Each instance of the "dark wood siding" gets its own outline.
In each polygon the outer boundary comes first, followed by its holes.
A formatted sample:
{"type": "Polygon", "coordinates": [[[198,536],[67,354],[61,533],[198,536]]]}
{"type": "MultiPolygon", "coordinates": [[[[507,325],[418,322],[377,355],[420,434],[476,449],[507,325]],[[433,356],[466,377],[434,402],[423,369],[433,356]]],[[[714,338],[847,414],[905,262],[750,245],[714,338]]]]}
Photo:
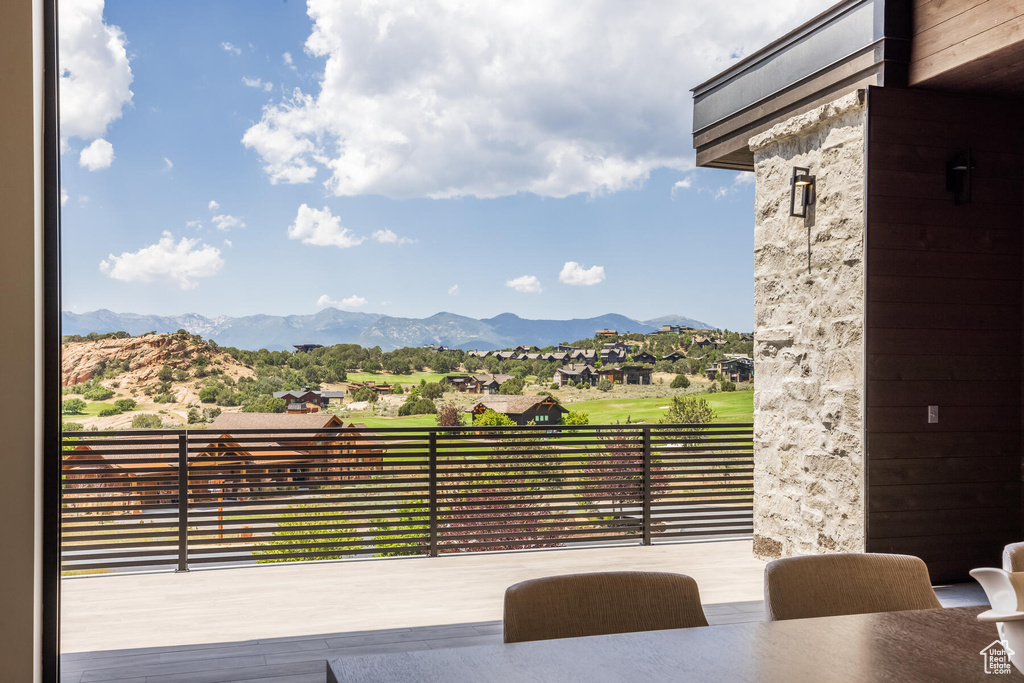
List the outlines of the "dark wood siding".
{"type": "Polygon", "coordinates": [[[1021,107],[1010,103],[909,90],[871,88],[868,95],[866,350],[865,434],[867,459],[868,551],[917,554],[928,563],[934,581],[968,580],[967,571],[976,566],[998,566],[1003,544],[1021,539],[1022,305],[1022,225],[1024,221],[1021,107]],[[970,147],[976,160],[972,203],[957,207],[945,188],[945,161],[970,147]],[[939,424],[927,424],[928,405],[939,405],[939,424]]]}

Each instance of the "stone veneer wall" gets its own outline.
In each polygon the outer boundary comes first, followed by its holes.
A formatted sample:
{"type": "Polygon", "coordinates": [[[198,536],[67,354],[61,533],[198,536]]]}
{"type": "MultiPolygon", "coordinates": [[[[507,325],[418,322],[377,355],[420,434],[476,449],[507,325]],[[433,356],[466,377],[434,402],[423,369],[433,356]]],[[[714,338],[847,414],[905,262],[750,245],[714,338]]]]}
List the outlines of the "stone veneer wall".
{"type": "Polygon", "coordinates": [[[865,465],[863,431],[864,381],[864,224],[866,112],[864,92],[859,91],[779,124],[749,141],[755,160],[756,188],[755,265],[754,520],[754,554],[764,559],[825,552],[857,552],[865,550],[865,465]],[[789,216],[790,180],[793,166],[808,167],[816,177],[817,201],[808,219],[789,216]],[[810,229],[811,270],[808,274],[808,225],[810,229]]]}

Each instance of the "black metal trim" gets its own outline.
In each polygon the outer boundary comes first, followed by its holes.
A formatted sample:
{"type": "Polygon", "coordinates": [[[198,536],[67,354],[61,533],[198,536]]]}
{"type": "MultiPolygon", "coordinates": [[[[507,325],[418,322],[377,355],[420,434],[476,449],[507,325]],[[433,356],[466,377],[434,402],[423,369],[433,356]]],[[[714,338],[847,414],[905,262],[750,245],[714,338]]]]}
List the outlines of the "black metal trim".
{"type": "Polygon", "coordinates": [[[60,565],[61,423],[61,282],[60,221],[59,67],[58,48],[58,0],[46,0],[43,4],[43,89],[44,105],[42,162],[43,166],[43,249],[43,418],[42,547],[41,672],[42,680],[56,682],[60,676],[60,565]]]}

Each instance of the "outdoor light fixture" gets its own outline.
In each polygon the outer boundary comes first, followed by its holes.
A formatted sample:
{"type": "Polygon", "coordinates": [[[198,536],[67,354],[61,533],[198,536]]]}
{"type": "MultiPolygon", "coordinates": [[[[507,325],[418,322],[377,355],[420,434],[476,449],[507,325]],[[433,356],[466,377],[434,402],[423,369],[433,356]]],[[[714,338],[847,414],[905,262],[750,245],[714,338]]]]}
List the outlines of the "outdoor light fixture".
{"type": "Polygon", "coordinates": [[[972,194],[972,175],[976,166],[971,149],[969,147],[966,153],[958,153],[946,163],[946,191],[953,193],[954,205],[970,204],[972,194]]]}
{"type": "Polygon", "coordinates": [[[791,180],[790,209],[790,216],[807,217],[807,207],[815,202],[815,176],[810,175],[810,168],[794,167],[791,180]]]}

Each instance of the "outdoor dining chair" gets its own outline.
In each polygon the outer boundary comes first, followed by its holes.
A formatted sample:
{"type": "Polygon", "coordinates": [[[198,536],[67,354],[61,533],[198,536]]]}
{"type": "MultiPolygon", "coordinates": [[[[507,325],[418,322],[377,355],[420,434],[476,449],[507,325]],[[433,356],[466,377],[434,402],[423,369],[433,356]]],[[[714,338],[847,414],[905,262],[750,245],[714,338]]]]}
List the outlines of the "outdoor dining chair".
{"type": "Polygon", "coordinates": [[[915,556],[865,553],[861,554],[831,554],[785,558],[769,562],[765,569],[764,594],[768,621],[854,614],[937,608],[941,606],[932,588],[926,564],[915,556]]]}
{"type": "Polygon", "coordinates": [[[700,626],[708,625],[700,600],[698,587],[694,579],[686,575],[670,573],[624,571],[563,575],[530,580],[513,585],[506,590],[504,601],[504,639],[506,643],[700,626]]]}

